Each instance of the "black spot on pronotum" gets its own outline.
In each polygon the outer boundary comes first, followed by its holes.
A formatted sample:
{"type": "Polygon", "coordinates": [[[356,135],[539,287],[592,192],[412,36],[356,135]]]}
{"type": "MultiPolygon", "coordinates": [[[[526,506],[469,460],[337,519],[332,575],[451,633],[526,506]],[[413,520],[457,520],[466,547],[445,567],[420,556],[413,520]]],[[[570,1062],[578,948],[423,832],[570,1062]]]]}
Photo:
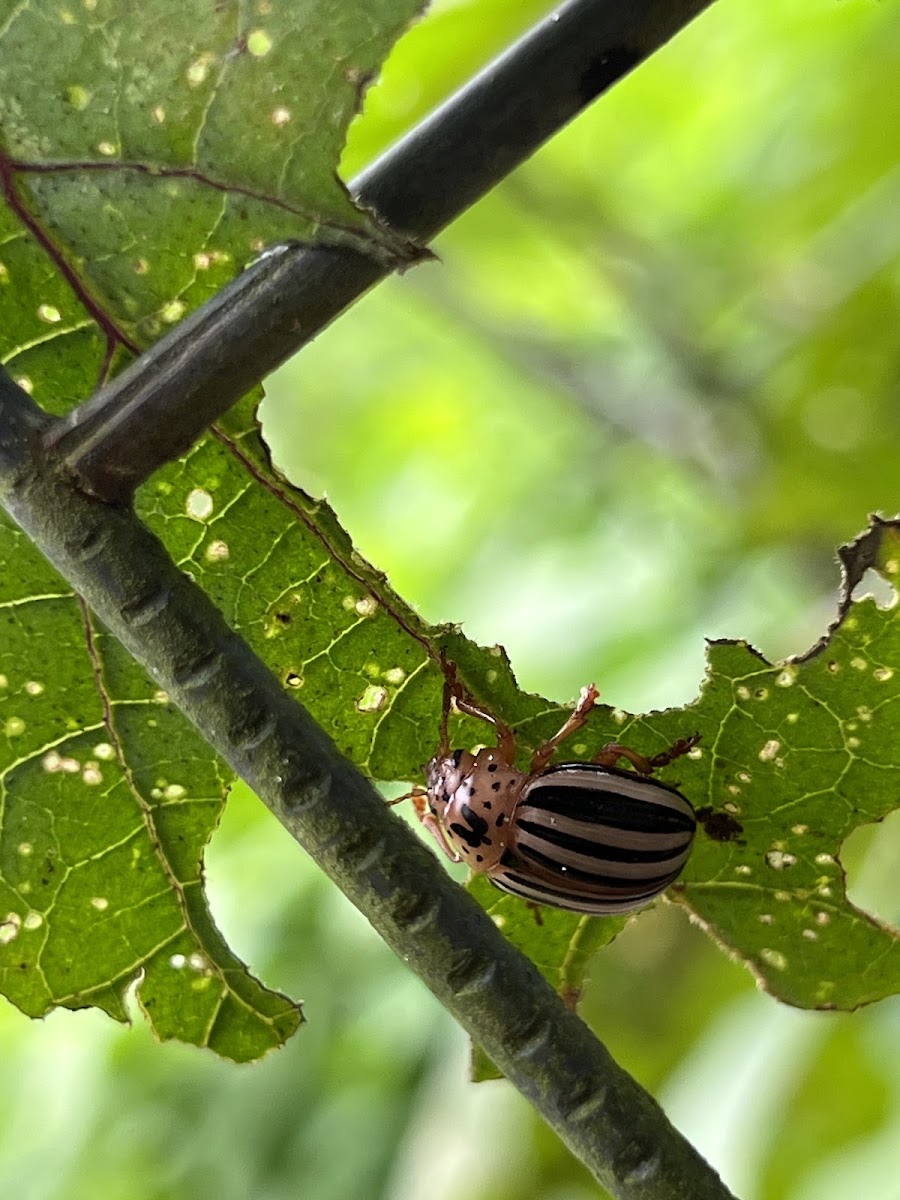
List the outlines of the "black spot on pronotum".
{"type": "Polygon", "coordinates": [[[609,49],[592,62],[581,76],[579,90],[585,104],[609,87],[641,61],[644,56],[639,50],[624,46],[618,46],[609,49]]]}
{"type": "Polygon", "coordinates": [[[456,822],[450,825],[450,831],[469,847],[477,847],[483,845],[490,845],[490,839],[487,835],[488,829],[488,824],[486,820],[475,812],[467,805],[463,803],[460,807],[460,813],[466,825],[456,822]]]}
{"type": "Polygon", "coordinates": [[[697,820],[711,840],[719,842],[733,842],[743,833],[743,826],[731,815],[723,811],[714,810],[710,805],[696,810],[697,820]]]}
{"type": "Polygon", "coordinates": [[[501,781],[495,781],[492,785],[492,790],[496,792],[501,789],[501,781]]]}
{"type": "Polygon", "coordinates": [[[498,763],[490,763],[487,769],[489,773],[493,773],[497,771],[498,767],[498,763]]]}

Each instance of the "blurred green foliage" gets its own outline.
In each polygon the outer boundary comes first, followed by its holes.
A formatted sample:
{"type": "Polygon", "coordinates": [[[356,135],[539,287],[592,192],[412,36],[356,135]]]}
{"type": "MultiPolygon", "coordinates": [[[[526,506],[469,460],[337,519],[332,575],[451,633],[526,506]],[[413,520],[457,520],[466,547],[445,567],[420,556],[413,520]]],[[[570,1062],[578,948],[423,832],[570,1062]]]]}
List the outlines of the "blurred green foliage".
{"type": "MultiPolygon", "coordinates": [[[[326,491],[360,548],[429,619],[463,621],[470,636],[506,645],[522,685],[565,700],[595,676],[609,702],[633,709],[685,701],[697,691],[705,636],[748,636],[770,657],[806,650],[832,616],[837,578],[833,548],[863,527],[869,509],[898,510],[900,266],[897,66],[900,10],[875,0],[720,0],[679,39],[614,90],[438,241],[442,264],[425,265],[379,288],[270,382],[264,414],[277,459],[304,488],[326,491]]],[[[252,798],[236,792],[208,858],[214,911],[231,944],[269,984],[304,998],[309,1023],[283,1051],[248,1069],[175,1045],[155,1047],[142,1023],[122,1032],[96,1014],[56,1013],[38,1026],[6,1006],[0,1011],[0,1181],[19,1200],[340,1199],[583,1200],[598,1188],[506,1085],[468,1086],[464,1037],[252,798]]],[[[849,1194],[893,1200],[900,1195],[900,1005],[894,1000],[850,1016],[794,1012],[755,992],[751,979],[669,906],[639,917],[595,962],[584,1015],[745,1200],[841,1200],[849,1194]]],[[[542,12],[523,0],[461,0],[441,5],[402,41],[355,128],[344,160],[348,175],[542,12]]],[[[897,923],[898,816],[853,836],[844,856],[856,901],[897,923]]]]}

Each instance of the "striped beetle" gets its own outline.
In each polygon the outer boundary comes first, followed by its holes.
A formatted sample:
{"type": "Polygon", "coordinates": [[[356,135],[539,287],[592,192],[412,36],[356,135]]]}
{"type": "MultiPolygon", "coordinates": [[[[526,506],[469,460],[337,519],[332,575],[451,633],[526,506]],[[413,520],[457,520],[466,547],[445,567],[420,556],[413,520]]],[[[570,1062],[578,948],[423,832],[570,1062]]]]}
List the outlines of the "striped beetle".
{"type": "Polygon", "coordinates": [[[494,885],[527,901],[594,915],[624,914],[649,902],[676,880],[689,855],[696,827],[694,809],[676,788],[649,777],[651,772],[687,753],[699,741],[699,734],[678,741],[649,759],[618,743],[607,744],[590,762],[564,762],[550,767],[550,760],[561,743],[584,725],[599,695],[593,684],[583,689],[578,704],[558,732],[534,750],[527,773],[515,766],[516,748],[512,730],[463,691],[454,665],[441,656],[445,677],[439,749],[426,768],[427,790],[412,793],[417,813],[442,850],[454,862],[466,861],[474,872],[485,873],[494,885]],[[476,754],[449,746],[448,720],[452,702],[459,711],[490,723],[496,731],[497,746],[481,748],[476,754]],[[614,764],[624,757],[635,770],[620,770],[614,764]]]}

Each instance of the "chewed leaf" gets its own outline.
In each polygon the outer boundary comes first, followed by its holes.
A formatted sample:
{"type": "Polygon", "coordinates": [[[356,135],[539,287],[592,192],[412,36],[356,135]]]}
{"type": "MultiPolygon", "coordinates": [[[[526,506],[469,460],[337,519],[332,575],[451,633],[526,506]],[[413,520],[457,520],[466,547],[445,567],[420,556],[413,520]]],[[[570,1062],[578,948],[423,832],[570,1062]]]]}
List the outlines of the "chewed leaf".
{"type": "Polygon", "coordinates": [[[16,532],[0,524],[0,560],[8,565],[15,550],[15,570],[3,569],[4,638],[0,652],[0,984],[7,997],[28,1015],[41,1016],[55,1006],[74,1008],[97,1005],[121,1021],[127,1019],[125,993],[132,985],[154,1031],[162,1039],[178,1037],[242,1062],[282,1043],[302,1020],[298,1005],[260,985],[223,942],[209,915],[202,885],[201,855],[218,821],[230,776],[188,723],[149,682],[116,642],[94,628],[84,607],[16,532]]]}
{"type": "Polygon", "coordinates": [[[900,524],[875,521],[867,533],[842,552],[845,574],[842,608],[833,629],[807,656],[773,667],[744,644],[717,643],[710,647],[708,676],[703,693],[688,715],[704,731],[703,755],[684,772],[686,786],[707,825],[685,873],[681,899],[716,938],[746,961],[773,995],[802,1007],[852,1008],[900,991],[900,932],[857,909],[848,899],[840,854],[843,842],[858,825],[878,821],[900,806],[900,604],[880,607],[873,597],[851,598],[866,569],[873,568],[895,586],[900,577],[900,524]]]}
{"type": "MultiPolygon", "coordinates": [[[[851,598],[866,570],[875,569],[895,588],[900,578],[900,522],[874,521],[867,533],[842,551],[845,574],[841,607],[834,626],[809,655],[772,666],[744,642],[720,642],[710,645],[707,677],[698,700],[686,708],[635,717],[619,712],[602,714],[574,748],[576,757],[588,757],[610,736],[648,754],[697,730],[702,734],[701,745],[660,773],[692,800],[701,823],[691,860],[671,892],[721,944],[747,964],[773,996],[800,1007],[852,1009],[900,991],[900,932],[855,907],[848,898],[840,854],[842,843],[857,826],[881,820],[900,805],[900,603],[880,606],[873,597],[851,598]]],[[[531,930],[525,949],[551,979],[540,930],[531,930]]],[[[518,726],[531,746],[553,730],[544,716],[538,723],[518,726]]],[[[489,889],[479,889],[479,899],[493,912],[489,889]]]]}
{"type": "MultiPolygon", "coordinates": [[[[53,412],[65,411],[230,280],[268,245],[289,240],[346,245],[395,262],[416,252],[352,203],[336,172],[347,129],[369,79],[422,5],[420,0],[281,5],[192,0],[137,5],[118,0],[64,4],[35,1],[1,6],[0,44],[0,360],[22,387],[53,412]]],[[[0,521],[0,804],[0,989],[22,1010],[37,1017],[55,1006],[96,1005],[125,1020],[125,992],[131,985],[157,1035],[191,1041],[238,1060],[252,1059],[284,1041],[301,1021],[299,1006],[260,985],[225,946],[207,911],[200,863],[232,778],[163,695],[90,620],[78,599],[5,520],[0,521]]],[[[187,500],[186,521],[205,521],[207,492],[198,486],[187,500]]],[[[209,547],[211,558],[228,556],[225,541],[209,547]]]]}
{"type": "MultiPolygon", "coordinates": [[[[773,667],[741,642],[711,646],[709,675],[698,701],[686,708],[638,717],[598,705],[587,727],[566,744],[565,758],[589,758],[605,743],[616,739],[649,756],[699,729],[701,745],[660,772],[662,780],[677,784],[702,815],[693,855],[673,893],[733,952],[746,960],[776,995],[796,1005],[853,1007],[900,990],[896,934],[850,905],[837,856],[843,839],[859,824],[879,819],[900,803],[900,733],[898,609],[848,598],[861,572],[876,563],[889,579],[897,568],[897,525],[880,523],[858,544],[839,621],[827,640],[808,658],[773,667]],[[848,971],[832,967],[846,947],[848,971]]],[[[565,709],[518,690],[504,652],[476,646],[454,628],[428,626],[357,552],[326,502],[312,500],[271,469],[250,408],[231,412],[218,437],[144,491],[142,511],[179,560],[200,580],[228,617],[348,754],[377,780],[422,780],[422,767],[437,745],[442,681],[438,652],[444,648],[475,698],[514,728],[522,757],[559,728],[565,709]],[[199,488],[212,502],[202,521],[188,515],[190,496],[199,488]],[[247,486],[247,470],[261,487],[247,486]]],[[[476,893],[515,938],[522,932],[524,950],[565,993],[576,993],[584,975],[571,949],[581,918],[552,912],[542,929],[525,906],[482,883],[476,893]]],[[[451,718],[452,744],[470,748],[493,740],[492,730],[472,718],[451,718]]]]}
{"type": "Polygon", "coordinates": [[[405,257],[414,251],[352,203],[336,172],[349,122],[360,107],[362,93],[394,42],[423,6],[421,0],[390,0],[374,8],[363,0],[345,0],[331,7],[307,2],[244,6],[233,1],[134,4],[120,0],[62,5],[46,0],[4,6],[0,29],[0,163],[4,180],[0,219],[0,348],[4,364],[40,401],[58,405],[86,397],[122,353],[144,348],[230,280],[267,246],[288,240],[351,244],[368,254],[405,257]]]}

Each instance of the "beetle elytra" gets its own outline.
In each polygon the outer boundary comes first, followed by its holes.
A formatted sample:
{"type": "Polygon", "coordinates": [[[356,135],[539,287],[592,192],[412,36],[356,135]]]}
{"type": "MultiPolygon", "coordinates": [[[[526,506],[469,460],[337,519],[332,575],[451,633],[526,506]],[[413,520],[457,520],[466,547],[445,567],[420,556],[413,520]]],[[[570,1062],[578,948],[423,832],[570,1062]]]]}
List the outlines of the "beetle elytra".
{"type": "Polygon", "coordinates": [[[592,761],[550,764],[559,745],[584,725],[599,696],[594,684],[583,689],[578,704],[557,733],[534,750],[527,772],[517,768],[515,738],[509,727],[470,697],[458,679],[455,665],[441,656],[445,677],[439,749],[426,768],[427,790],[412,793],[417,812],[447,857],[485,875],[499,888],[532,902],[595,915],[623,914],[650,902],[677,878],[689,856],[696,828],[694,809],[677,789],[652,778],[650,773],[687,753],[699,741],[699,734],[684,738],[650,758],[616,742],[605,745],[592,761]],[[495,729],[497,745],[473,752],[449,747],[448,718],[454,702],[458,711],[487,721],[495,729]],[[614,764],[624,758],[634,769],[622,770],[614,764]]]}

